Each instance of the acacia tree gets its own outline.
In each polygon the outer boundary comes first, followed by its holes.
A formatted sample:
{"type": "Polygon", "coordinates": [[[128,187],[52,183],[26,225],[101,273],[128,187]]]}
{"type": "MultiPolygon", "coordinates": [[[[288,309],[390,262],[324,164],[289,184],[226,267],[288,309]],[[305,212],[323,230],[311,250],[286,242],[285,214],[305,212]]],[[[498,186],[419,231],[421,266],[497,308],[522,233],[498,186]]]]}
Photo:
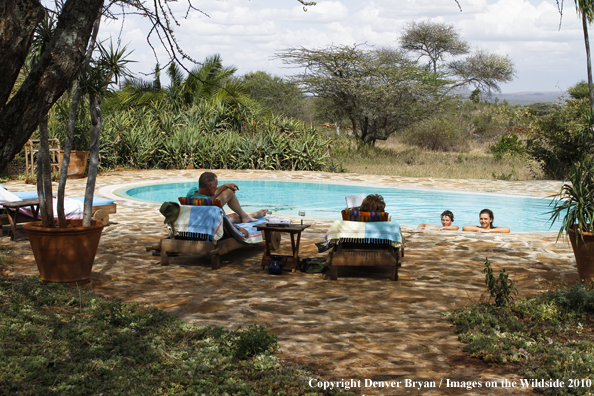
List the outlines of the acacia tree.
{"type": "Polygon", "coordinates": [[[426,55],[430,60],[430,65],[435,76],[436,92],[436,98],[444,99],[453,91],[459,88],[471,85],[480,90],[489,93],[493,91],[500,91],[499,84],[513,80],[514,72],[514,64],[509,57],[490,53],[480,50],[463,59],[454,60],[450,62],[445,62],[445,55],[456,56],[468,54],[470,47],[468,43],[461,39],[453,26],[445,23],[428,22],[412,22],[405,30],[399,41],[403,49],[418,54],[420,58],[426,55]]]}
{"type": "Polygon", "coordinates": [[[460,38],[453,25],[442,23],[427,21],[416,22],[412,21],[408,26],[402,35],[399,39],[400,45],[403,49],[418,53],[420,58],[425,56],[429,58],[429,63],[432,67],[434,73],[437,73],[438,62],[443,62],[446,55],[456,56],[468,53],[469,49],[469,44],[460,38]]]}
{"type": "MultiPolygon", "coordinates": [[[[57,16],[57,23],[48,43],[40,54],[39,59],[19,88],[14,93],[15,83],[29,53],[35,28],[43,19],[46,11],[39,0],[1,0],[0,5],[0,67],[0,147],[0,172],[4,171],[8,164],[21,149],[53,105],[70,86],[75,79],[83,60],[94,22],[101,13],[105,16],[115,18],[118,8],[143,15],[151,22],[152,26],[147,35],[149,40],[156,35],[170,57],[166,64],[179,58],[191,59],[179,46],[173,34],[177,21],[166,0],[66,0],[57,16]]],[[[188,12],[193,11],[201,12],[188,0],[188,12]]],[[[305,6],[316,4],[302,0],[296,0],[305,6]]]]}
{"type": "Polygon", "coordinates": [[[418,120],[425,114],[425,107],[432,95],[432,86],[426,83],[432,79],[425,69],[417,66],[415,62],[408,59],[401,52],[389,49],[364,49],[360,44],[351,46],[331,46],[321,49],[291,48],[276,54],[283,62],[304,69],[303,73],[292,77],[305,92],[323,98],[331,102],[339,113],[350,120],[353,135],[364,144],[374,145],[377,140],[385,140],[392,134],[418,120]]]}

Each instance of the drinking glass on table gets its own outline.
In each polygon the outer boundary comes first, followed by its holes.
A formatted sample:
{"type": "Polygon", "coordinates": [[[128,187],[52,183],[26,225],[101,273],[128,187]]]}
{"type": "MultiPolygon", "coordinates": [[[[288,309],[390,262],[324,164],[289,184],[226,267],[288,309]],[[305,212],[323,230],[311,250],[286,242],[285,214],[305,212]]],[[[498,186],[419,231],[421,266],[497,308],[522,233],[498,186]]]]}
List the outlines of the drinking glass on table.
{"type": "Polygon", "coordinates": [[[298,213],[299,217],[300,215],[301,221],[301,225],[303,225],[303,220],[305,216],[305,211],[301,210],[298,213]]]}
{"type": "Polygon", "coordinates": [[[270,209],[266,209],[266,213],[265,218],[268,219],[269,219],[270,215],[271,217],[272,211],[270,209]]]}

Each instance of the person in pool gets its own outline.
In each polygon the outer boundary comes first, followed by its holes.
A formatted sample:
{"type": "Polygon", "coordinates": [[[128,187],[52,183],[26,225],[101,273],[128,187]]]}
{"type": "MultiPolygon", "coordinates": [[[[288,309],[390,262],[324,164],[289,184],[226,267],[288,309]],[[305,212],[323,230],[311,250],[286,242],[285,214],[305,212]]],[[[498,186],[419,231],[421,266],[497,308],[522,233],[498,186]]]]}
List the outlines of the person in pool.
{"type": "Polygon", "coordinates": [[[494,215],[492,211],[488,209],[483,209],[480,213],[479,218],[480,226],[470,225],[466,225],[463,227],[463,231],[471,231],[485,233],[509,233],[511,228],[505,227],[497,227],[493,226],[494,215]]]}
{"type": "Polygon", "coordinates": [[[439,231],[444,230],[457,230],[460,228],[457,226],[452,224],[454,220],[454,216],[452,212],[446,209],[441,215],[441,221],[442,225],[440,226],[438,225],[422,223],[417,227],[419,230],[426,229],[434,229],[439,231]]]}
{"type": "Polygon", "coordinates": [[[219,199],[223,205],[227,204],[234,213],[227,216],[232,223],[244,223],[253,222],[260,218],[264,217],[266,213],[266,209],[261,209],[260,211],[249,214],[242,209],[235,193],[239,188],[236,184],[229,183],[218,186],[218,179],[215,173],[209,172],[203,172],[199,178],[198,183],[198,188],[192,187],[186,195],[186,198],[219,199]]]}

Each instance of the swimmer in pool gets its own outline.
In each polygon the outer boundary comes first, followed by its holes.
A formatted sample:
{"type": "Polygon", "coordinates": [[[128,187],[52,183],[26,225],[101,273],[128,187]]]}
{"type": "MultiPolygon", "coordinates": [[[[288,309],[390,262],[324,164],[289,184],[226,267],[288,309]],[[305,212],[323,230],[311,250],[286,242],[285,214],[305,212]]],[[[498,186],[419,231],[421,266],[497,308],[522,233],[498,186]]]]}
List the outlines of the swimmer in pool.
{"type": "Polygon", "coordinates": [[[494,215],[492,211],[488,209],[483,209],[480,213],[479,218],[480,226],[470,225],[466,225],[463,227],[463,231],[471,231],[485,233],[509,233],[511,228],[505,227],[494,227],[493,225],[494,215]]]}
{"type": "Polygon", "coordinates": [[[457,230],[460,228],[457,226],[452,224],[454,220],[454,216],[452,212],[446,209],[441,215],[441,220],[442,226],[431,224],[422,223],[416,228],[420,230],[428,229],[432,229],[440,231],[443,230],[457,230]]]}

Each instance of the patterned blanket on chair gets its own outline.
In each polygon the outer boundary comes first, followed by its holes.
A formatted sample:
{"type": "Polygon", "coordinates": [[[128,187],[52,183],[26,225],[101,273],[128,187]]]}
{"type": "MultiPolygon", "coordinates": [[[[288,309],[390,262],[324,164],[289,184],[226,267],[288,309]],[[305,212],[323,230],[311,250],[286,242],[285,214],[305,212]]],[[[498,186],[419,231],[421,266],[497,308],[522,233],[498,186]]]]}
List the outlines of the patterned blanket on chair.
{"type": "Polygon", "coordinates": [[[326,235],[326,240],[340,240],[344,242],[380,244],[391,244],[396,247],[400,246],[402,242],[402,236],[399,224],[394,222],[366,222],[348,221],[340,220],[333,223],[326,235]]]}
{"type": "Polygon", "coordinates": [[[232,224],[222,209],[216,206],[200,206],[180,205],[180,211],[178,217],[173,223],[174,236],[186,237],[211,241],[219,241],[223,236],[225,230],[229,230],[233,237],[238,240],[247,243],[257,243],[262,242],[262,235],[260,231],[256,230],[253,226],[264,221],[264,218],[252,223],[232,224]],[[237,227],[241,227],[249,233],[247,238],[237,227]]]}

